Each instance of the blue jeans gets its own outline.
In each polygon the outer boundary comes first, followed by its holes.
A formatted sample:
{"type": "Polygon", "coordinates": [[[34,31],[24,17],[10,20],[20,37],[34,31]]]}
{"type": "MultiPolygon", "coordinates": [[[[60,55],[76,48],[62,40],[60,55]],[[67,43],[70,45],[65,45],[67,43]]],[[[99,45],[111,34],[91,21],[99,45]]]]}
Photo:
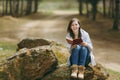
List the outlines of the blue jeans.
{"type": "Polygon", "coordinates": [[[73,66],[73,64],[85,66],[87,67],[90,61],[90,54],[88,48],[84,46],[78,45],[72,50],[72,52],[70,57],[70,61],[73,66]]]}

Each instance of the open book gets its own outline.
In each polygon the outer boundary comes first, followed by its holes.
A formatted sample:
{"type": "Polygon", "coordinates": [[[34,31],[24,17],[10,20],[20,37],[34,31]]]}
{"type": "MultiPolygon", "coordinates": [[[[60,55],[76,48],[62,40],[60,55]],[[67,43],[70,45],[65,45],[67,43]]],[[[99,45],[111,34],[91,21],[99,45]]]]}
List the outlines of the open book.
{"type": "Polygon", "coordinates": [[[83,42],[84,41],[80,38],[76,39],[73,39],[73,41],[72,45],[77,44],[79,44],[83,42]]]}
{"type": "Polygon", "coordinates": [[[83,42],[84,41],[80,38],[76,39],[67,39],[69,38],[66,39],[68,43],[74,45],[75,44],[79,44],[83,42]]]}

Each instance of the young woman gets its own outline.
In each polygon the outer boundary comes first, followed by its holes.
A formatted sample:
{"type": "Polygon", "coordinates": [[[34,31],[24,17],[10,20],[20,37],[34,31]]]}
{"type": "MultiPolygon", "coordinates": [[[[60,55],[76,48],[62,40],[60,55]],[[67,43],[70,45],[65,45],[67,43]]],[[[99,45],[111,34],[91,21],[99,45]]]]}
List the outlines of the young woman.
{"type": "Polygon", "coordinates": [[[94,67],[96,65],[93,54],[92,53],[93,48],[92,43],[90,39],[89,35],[86,31],[81,28],[81,25],[78,19],[77,18],[73,18],[69,23],[68,25],[67,32],[68,32],[66,36],[66,40],[68,44],[69,52],[70,50],[71,55],[69,59],[69,64],[71,68],[72,74],[71,72],[71,77],[75,78],[84,79],[84,75],[85,67],[87,67],[90,62],[91,62],[94,67]]]}

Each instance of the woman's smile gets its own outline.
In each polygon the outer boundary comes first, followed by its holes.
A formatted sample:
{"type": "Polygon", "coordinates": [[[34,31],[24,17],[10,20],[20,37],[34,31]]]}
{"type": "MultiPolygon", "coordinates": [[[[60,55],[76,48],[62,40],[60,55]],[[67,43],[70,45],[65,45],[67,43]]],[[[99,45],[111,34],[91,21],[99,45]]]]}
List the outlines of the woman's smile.
{"type": "Polygon", "coordinates": [[[71,29],[74,31],[78,30],[80,26],[79,25],[77,21],[74,21],[71,25],[71,29]]]}

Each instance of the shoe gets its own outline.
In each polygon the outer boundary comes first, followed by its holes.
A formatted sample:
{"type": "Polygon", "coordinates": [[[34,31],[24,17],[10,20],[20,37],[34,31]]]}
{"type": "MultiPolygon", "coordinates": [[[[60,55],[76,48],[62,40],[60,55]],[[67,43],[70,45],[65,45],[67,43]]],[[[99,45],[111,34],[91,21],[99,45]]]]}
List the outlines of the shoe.
{"type": "Polygon", "coordinates": [[[72,71],[71,76],[73,78],[77,78],[78,70],[78,65],[72,65],[71,68],[71,73],[72,71]]]}

